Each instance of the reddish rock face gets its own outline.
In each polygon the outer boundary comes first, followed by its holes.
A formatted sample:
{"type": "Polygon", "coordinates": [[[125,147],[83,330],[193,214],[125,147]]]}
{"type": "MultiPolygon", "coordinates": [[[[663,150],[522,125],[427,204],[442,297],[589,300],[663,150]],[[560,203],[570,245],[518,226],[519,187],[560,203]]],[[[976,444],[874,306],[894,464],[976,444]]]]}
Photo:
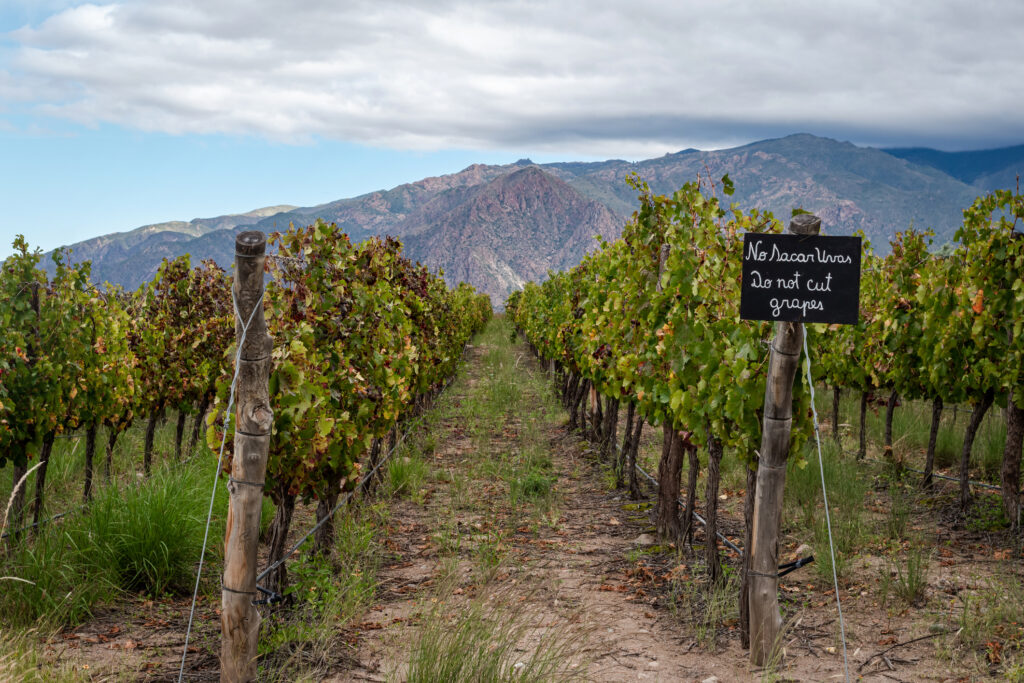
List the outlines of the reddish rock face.
{"type": "Polygon", "coordinates": [[[510,293],[529,281],[543,279],[549,269],[559,270],[576,265],[586,251],[598,247],[595,235],[614,240],[621,231],[622,220],[601,203],[586,198],[565,182],[535,166],[528,166],[474,188],[465,194],[465,200],[445,211],[438,211],[412,235],[405,239],[408,255],[431,266],[443,268],[449,284],[466,281],[489,294],[494,302],[503,302],[510,293]]]}
{"type": "Polygon", "coordinates": [[[392,188],[309,208],[274,207],[247,214],[150,226],[73,245],[75,260],[93,260],[93,279],[114,281],[131,289],[152,278],[161,260],[190,252],[193,263],[211,257],[223,266],[231,265],[234,234],[250,228],[271,232],[311,224],[318,218],[337,223],[357,242],[375,234],[399,236],[408,256],[433,268],[443,268],[450,283],[463,280],[490,294],[496,305],[524,282],[543,278],[548,270],[574,267],[586,251],[597,247],[594,235],[614,240],[637,206],[636,193],[624,182],[627,175],[636,172],[656,194],[669,194],[699,177],[716,181],[728,172],[737,192],[728,198],[715,191],[726,206],[733,202],[745,209],[766,209],[785,222],[795,206],[822,217],[824,235],[847,235],[862,229],[880,255],[887,252],[889,237],[912,226],[935,230],[937,245],[951,239],[962,219],[961,213],[984,188],[977,183],[997,176],[989,173],[971,185],[928,164],[878,150],[808,135],[794,135],[730,149],[711,151],[688,150],[634,163],[620,160],[534,165],[529,159],[502,166],[475,164],[455,174],[428,178],[392,188]]]}

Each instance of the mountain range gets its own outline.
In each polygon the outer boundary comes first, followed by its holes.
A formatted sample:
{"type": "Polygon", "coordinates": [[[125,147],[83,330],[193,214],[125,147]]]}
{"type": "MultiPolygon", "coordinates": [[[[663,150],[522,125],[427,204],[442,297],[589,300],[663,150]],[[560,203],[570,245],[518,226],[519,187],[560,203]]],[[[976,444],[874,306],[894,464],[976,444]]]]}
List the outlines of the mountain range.
{"type": "Polygon", "coordinates": [[[548,270],[572,267],[596,244],[595,235],[614,240],[637,205],[636,193],[624,181],[634,172],[657,193],[669,194],[700,175],[717,179],[728,172],[737,188],[731,200],[743,207],[768,209],[784,221],[797,206],[821,216],[823,234],[845,235],[862,229],[878,252],[885,253],[893,233],[911,227],[933,229],[938,244],[951,240],[961,221],[961,213],[978,195],[997,188],[1013,188],[1024,169],[1024,145],[993,150],[951,153],[922,148],[880,150],[800,133],[723,150],[705,151],[690,149],[639,162],[610,161],[536,164],[527,159],[504,165],[473,165],[459,172],[311,207],[275,206],[240,214],[143,226],[129,232],[112,234],[71,245],[74,261],[92,260],[94,280],[110,281],[132,289],[152,278],[162,259],[190,253],[194,262],[210,257],[228,269],[233,259],[233,236],[243,230],[257,229],[270,232],[313,223],[318,218],[339,224],[355,242],[384,233],[402,238],[406,255],[444,273],[450,284],[465,280],[490,295],[496,306],[527,281],[542,279],[548,270]]]}

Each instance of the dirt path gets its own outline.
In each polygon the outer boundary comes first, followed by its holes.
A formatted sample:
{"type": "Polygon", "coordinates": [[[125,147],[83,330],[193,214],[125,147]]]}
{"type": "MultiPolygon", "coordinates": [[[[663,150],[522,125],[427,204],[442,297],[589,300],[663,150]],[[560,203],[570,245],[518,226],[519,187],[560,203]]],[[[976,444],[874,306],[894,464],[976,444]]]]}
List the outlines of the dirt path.
{"type": "MultiPolygon", "coordinates": [[[[429,411],[396,458],[374,499],[361,502],[359,510],[373,508],[371,533],[380,564],[370,607],[348,622],[331,615],[321,645],[302,644],[301,612],[278,606],[264,611],[284,616],[276,631],[265,626],[261,636],[269,654],[261,663],[274,672],[273,659],[285,659],[310,672],[305,680],[352,681],[435,681],[492,680],[513,670],[524,680],[647,681],[815,681],[844,680],[833,592],[807,570],[780,581],[782,603],[792,622],[786,634],[786,659],[780,671],[752,671],[737,634],[735,583],[711,591],[704,580],[701,554],[657,544],[645,502],[632,502],[611,485],[611,477],[586,442],[566,429],[567,418],[535,361],[521,345],[506,343],[506,327],[494,325],[468,352],[466,369],[429,411]]],[[[867,554],[856,558],[841,586],[853,681],[967,681],[973,676],[950,652],[938,653],[945,639],[929,637],[957,630],[959,592],[982,588],[995,572],[985,563],[992,550],[980,539],[938,548],[929,579],[931,599],[925,609],[903,608],[879,595],[880,564],[867,554]]],[[[60,634],[46,645],[52,657],[72,664],[83,679],[106,680],[98,670],[117,672],[111,680],[176,680],[188,601],[138,601],[99,614],[89,623],[60,634]]],[[[217,675],[218,636],[215,599],[201,603],[186,676],[191,680],[213,680],[217,675]]],[[[739,536],[742,490],[724,488],[722,498],[728,499],[723,527],[731,537],[739,536]]],[[[300,506],[292,535],[310,527],[312,509],[300,506]]],[[[661,432],[649,429],[645,438],[646,457],[657,452],[661,432]]],[[[729,576],[735,581],[736,558],[723,555],[729,576]]],[[[912,524],[937,524],[922,513],[912,524]]],[[[872,494],[864,503],[868,508],[883,504],[872,494]]],[[[782,554],[788,559],[796,544],[787,544],[782,554]]],[[[704,545],[699,528],[694,546],[704,545]]],[[[267,680],[292,680],[288,673],[267,680]]]]}
{"type": "Polygon", "coordinates": [[[424,505],[405,500],[394,510],[395,527],[389,544],[394,553],[381,571],[379,600],[361,624],[357,656],[359,667],[329,680],[403,680],[410,649],[438,601],[448,601],[456,614],[482,593],[498,595],[503,603],[527,606],[532,622],[520,649],[556,636],[572,642],[567,654],[585,681],[701,681],[716,674],[721,680],[750,679],[743,656],[728,649],[710,658],[671,612],[655,606],[664,603],[641,559],[649,549],[652,528],[645,513],[608,486],[608,477],[579,438],[567,432],[561,408],[542,396],[544,379],[534,361],[520,348],[515,348],[517,371],[530,377],[516,405],[507,405],[504,418],[489,424],[487,433],[471,435],[460,410],[491,389],[486,384],[508,378],[488,376],[485,358],[495,350],[477,346],[470,350],[469,378],[453,386],[434,434],[438,446],[430,461],[435,472],[489,472],[486,462],[541,446],[550,458],[550,470],[555,482],[544,505],[522,502],[518,511],[508,497],[508,482],[486,476],[470,480],[468,493],[442,476],[431,481],[424,505]],[[488,539],[494,539],[501,558],[482,576],[480,565],[488,539]],[[438,522],[450,524],[461,542],[453,553],[451,541],[438,533],[438,522]],[[535,419],[525,436],[523,418],[535,419]]]}
{"type": "MultiPolygon", "coordinates": [[[[795,575],[781,585],[788,611],[798,615],[787,634],[787,658],[779,673],[752,670],[740,644],[733,612],[734,589],[708,596],[698,556],[654,544],[653,529],[646,511],[614,489],[588,444],[566,430],[566,416],[545,385],[546,378],[522,346],[484,345],[471,348],[466,380],[457,382],[439,406],[430,441],[436,446],[428,458],[434,475],[424,488],[422,500],[397,502],[389,545],[392,553],[381,570],[378,600],[353,635],[357,666],[328,680],[410,680],[408,664],[427,633],[456,629],[463,615],[481,600],[500,603],[494,617],[500,621],[509,604],[522,606],[508,618],[528,621],[513,649],[523,659],[543,643],[558,640],[565,666],[552,680],[573,677],[590,681],[658,681],[843,680],[843,665],[833,598],[795,575]],[[513,502],[509,492],[524,475],[522,459],[549,457],[549,472],[554,482],[548,498],[513,502]],[[488,397],[511,382],[521,387],[488,419],[488,397]],[[502,365],[512,360],[514,373],[502,365]]],[[[885,616],[872,586],[854,582],[843,590],[852,681],[965,680],[943,666],[930,639],[897,648],[889,655],[892,666],[878,658],[858,672],[857,667],[876,652],[921,635],[920,623],[885,616]]]]}

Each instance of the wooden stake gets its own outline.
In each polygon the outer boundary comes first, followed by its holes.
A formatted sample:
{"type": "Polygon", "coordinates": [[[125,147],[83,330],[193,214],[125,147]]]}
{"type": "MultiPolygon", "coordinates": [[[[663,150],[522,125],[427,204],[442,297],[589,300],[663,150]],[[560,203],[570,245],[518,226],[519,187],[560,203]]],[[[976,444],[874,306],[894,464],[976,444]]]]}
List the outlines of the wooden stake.
{"type": "Polygon", "coordinates": [[[232,682],[255,681],[258,635],[260,617],[252,601],[258,597],[255,583],[260,516],[273,415],[269,402],[268,384],[271,365],[272,340],[267,332],[262,299],[266,236],[260,231],[247,231],[236,236],[235,279],[233,289],[237,310],[235,323],[236,337],[241,345],[236,393],[236,426],[229,492],[229,504],[225,537],[225,562],[223,575],[221,681],[232,682]],[[242,331],[251,314],[251,321],[242,344],[242,331]]]}
{"type": "MultiPolygon", "coordinates": [[[[778,603],[778,540],[782,517],[783,495],[792,424],[792,393],[803,341],[803,330],[799,323],[777,322],[771,347],[764,405],[763,433],[758,462],[752,536],[749,598],[751,661],[755,666],[764,666],[776,648],[782,621],[778,603]]],[[[800,235],[817,235],[820,229],[820,219],[807,213],[794,217],[789,227],[789,233],[800,235]]]]}

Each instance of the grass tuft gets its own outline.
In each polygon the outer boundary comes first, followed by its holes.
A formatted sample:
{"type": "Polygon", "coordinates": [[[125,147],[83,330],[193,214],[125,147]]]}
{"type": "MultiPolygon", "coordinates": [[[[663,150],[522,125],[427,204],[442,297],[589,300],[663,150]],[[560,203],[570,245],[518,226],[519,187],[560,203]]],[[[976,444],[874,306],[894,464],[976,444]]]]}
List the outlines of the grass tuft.
{"type": "Polygon", "coordinates": [[[271,611],[263,627],[259,644],[261,680],[287,681],[300,680],[320,680],[329,672],[344,647],[340,641],[344,627],[370,605],[375,594],[382,553],[379,543],[379,509],[375,507],[340,517],[337,521],[335,552],[330,556],[307,554],[289,567],[291,583],[286,593],[294,600],[292,609],[271,611]]]}
{"type": "Polygon", "coordinates": [[[161,469],[139,487],[118,491],[112,488],[104,489],[91,506],[90,514],[85,517],[85,531],[94,544],[95,550],[114,571],[116,584],[125,590],[142,592],[155,597],[169,592],[173,593],[191,589],[194,575],[194,563],[200,554],[205,520],[204,506],[197,504],[201,498],[184,487],[195,487],[198,483],[194,469],[161,469]]]}
{"type": "Polygon", "coordinates": [[[389,492],[392,496],[402,498],[414,498],[421,494],[423,485],[429,474],[429,469],[426,463],[419,457],[411,453],[391,460],[387,463],[389,492]]]}
{"type": "Polygon", "coordinates": [[[430,683],[464,681],[527,682],[580,680],[585,678],[586,668],[581,659],[585,638],[579,632],[564,628],[554,628],[546,615],[522,602],[509,601],[499,595],[492,594],[474,600],[451,615],[445,612],[445,603],[439,602],[422,621],[423,625],[411,650],[405,680],[411,683],[430,683]]]}
{"type": "MultiPolygon", "coordinates": [[[[41,528],[36,535],[27,534],[10,551],[5,560],[4,574],[16,576],[30,583],[18,583],[19,590],[0,590],[0,624],[23,626],[38,623],[55,626],[81,623],[98,603],[113,601],[122,590],[156,596],[191,589],[202,540],[213,462],[157,468],[151,478],[126,489],[103,487],[87,510],[41,528]]],[[[223,537],[223,519],[216,518],[209,545],[215,563],[219,549],[218,539],[223,537]]],[[[224,486],[218,486],[219,506],[215,509],[226,509],[224,486]]]]}
{"type": "Polygon", "coordinates": [[[710,582],[690,576],[673,578],[671,585],[670,604],[676,615],[682,620],[692,626],[697,643],[704,649],[712,652],[716,649],[719,636],[724,632],[730,624],[735,624],[739,617],[738,605],[739,581],[735,573],[727,569],[725,581],[720,583],[710,582]]]}

